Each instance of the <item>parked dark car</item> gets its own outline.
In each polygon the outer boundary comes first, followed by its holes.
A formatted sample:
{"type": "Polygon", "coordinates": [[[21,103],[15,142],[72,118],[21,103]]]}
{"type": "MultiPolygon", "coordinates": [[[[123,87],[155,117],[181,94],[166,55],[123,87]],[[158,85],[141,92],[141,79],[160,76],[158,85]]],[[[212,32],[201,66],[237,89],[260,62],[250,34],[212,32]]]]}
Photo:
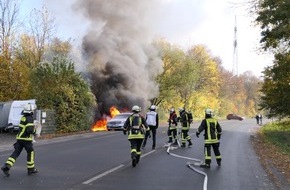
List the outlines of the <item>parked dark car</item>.
{"type": "Polygon", "coordinates": [[[111,119],[107,122],[107,129],[108,131],[113,130],[122,130],[124,124],[127,119],[132,113],[121,113],[117,115],[111,119]]]}
{"type": "Polygon", "coordinates": [[[226,118],[229,120],[237,120],[242,121],[244,118],[238,115],[234,114],[228,114],[226,118]]]}

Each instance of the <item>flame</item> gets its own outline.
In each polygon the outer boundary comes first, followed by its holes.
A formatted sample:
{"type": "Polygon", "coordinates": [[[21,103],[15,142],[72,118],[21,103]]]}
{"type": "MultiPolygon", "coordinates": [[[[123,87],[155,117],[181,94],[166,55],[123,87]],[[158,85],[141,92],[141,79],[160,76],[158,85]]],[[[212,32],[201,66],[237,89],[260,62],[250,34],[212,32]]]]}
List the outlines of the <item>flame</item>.
{"type": "Polygon", "coordinates": [[[111,118],[112,118],[117,115],[121,113],[120,112],[117,108],[113,106],[113,107],[110,108],[110,112],[111,118]]]}
{"type": "Polygon", "coordinates": [[[98,120],[94,125],[92,128],[92,131],[96,132],[97,131],[106,131],[107,129],[106,125],[107,123],[107,119],[100,119],[102,120],[98,120]]]}
{"type": "Polygon", "coordinates": [[[112,106],[110,109],[110,116],[106,117],[103,116],[103,118],[99,120],[95,123],[91,129],[91,130],[95,132],[98,131],[107,131],[107,126],[106,128],[107,122],[107,120],[114,117],[115,116],[121,113],[120,112],[115,106],[112,106]]]}

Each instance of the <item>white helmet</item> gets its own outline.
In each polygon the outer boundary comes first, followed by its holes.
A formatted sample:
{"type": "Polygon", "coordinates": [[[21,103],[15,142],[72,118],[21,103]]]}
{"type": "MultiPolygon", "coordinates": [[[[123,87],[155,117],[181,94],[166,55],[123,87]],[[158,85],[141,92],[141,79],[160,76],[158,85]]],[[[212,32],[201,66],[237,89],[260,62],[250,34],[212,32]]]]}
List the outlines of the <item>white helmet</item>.
{"type": "Polygon", "coordinates": [[[182,107],[177,108],[179,109],[179,113],[180,112],[184,111],[184,108],[182,107]]]}
{"type": "Polygon", "coordinates": [[[155,105],[151,105],[150,108],[150,110],[154,110],[152,111],[156,110],[157,107],[155,105]]]}
{"type": "Polygon", "coordinates": [[[25,105],[23,111],[23,113],[34,113],[32,112],[36,109],[36,105],[35,104],[31,104],[29,103],[25,105]]]}
{"type": "Polygon", "coordinates": [[[208,115],[213,116],[213,112],[210,108],[206,108],[205,110],[205,114],[208,115]]]}
{"type": "Polygon", "coordinates": [[[141,111],[141,109],[138,105],[134,105],[132,108],[133,113],[134,112],[138,112],[137,113],[141,111]]]}
{"type": "Polygon", "coordinates": [[[175,111],[174,108],[171,108],[170,111],[170,113],[173,113],[175,111]]]}

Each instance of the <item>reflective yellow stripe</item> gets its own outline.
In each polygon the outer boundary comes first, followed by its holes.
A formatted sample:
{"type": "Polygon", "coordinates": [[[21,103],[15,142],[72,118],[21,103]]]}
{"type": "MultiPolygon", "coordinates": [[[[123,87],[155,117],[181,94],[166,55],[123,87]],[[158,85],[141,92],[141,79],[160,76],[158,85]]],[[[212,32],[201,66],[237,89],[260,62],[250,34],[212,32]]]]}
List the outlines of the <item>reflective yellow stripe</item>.
{"type": "Polygon", "coordinates": [[[170,126],[170,128],[168,129],[173,130],[178,128],[175,126],[170,126]]]}
{"type": "Polygon", "coordinates": [[[16,160],[13,158],[11,157],[10,156],[6,162],[6,164],[10,165],[12,167],[14,164],[16,160]]]}
{"type": "Polygon", "coordinates": [[[220,142],[216,139],[208,139],[210,140],[206,139],[205,142],[205,144],[207,144],[217,143],[220,142]]]}
{"type": "Polygon", "coordinates": [[[10,157],[9,156],[8,160],[14,163],[16,160],[14,158],[10,157]]]}
{"type": "Polygon", "coordinates": [[[27,164],[27,168],[34,168],[36,166],[34,164],[28,165],[30,164],[27,164]]]}
{"type": "Polygon", "coordinates": [[[206,147],[204,153],[205,151],[205,158],[206,160],[210,160],[211,158],[212,157],[208,155],[207,149],[206,147]]]}
{"type": "Polygon", "coordinates": [[[138,151],[135,149],[131,149],[131,153],[136,152],[138,151]]]}
{"type": "Polygon", "coordinates": [[[213,143],[218,142],[217,137],[214,139],[213,140],[211,135],[210,131],[211,133],[210,127],[210,123],[214,123],[216,129],[217,121],[217,120],[213,118],[208,118],[207,120],[206,118],[207,131],[207,135],[208,139],[205,140],[206,145],[208,143],[213,143]]]}
{"type": "MultiPolygon", "coordinates": [[[[144,134],[141,133],[141,127],[142,121],[141,117],[139,117],[139,124],[138,124],[140,127],[140,129],[136,129],[139,130],[137,134],[132,134],[132,132],[130,129],[128,137],[129,141],[131,139],[144,139],[144,134]]],[[[129,121],[130,119],[130,127],[132,130],[132,120],[134,116],[130,116],[129,121]]],[[[150,130],[149,128],[145,130],[150,130]]]]}
{"type": "Polygon", "coordinates": [[[142,135],[140,131],[138,134],[130,134],[129,132],[128,139],[144,139],[144,135],[143,134],[142,135]]]}
{"type": "MultiPolygon", "coordinates": [[[[18,135],[17,133],[16,139],[20,140],[31,141],[32,141],[32,137],[31,133],[28,137],[23,137],[23,135],[25,132],[27,127],[34,127],[34,124],[33,123],[29,123],[26,125],[21,124],[19,125],[20,129],[19,128],[20,133],[18,135]]],[[[23,120],[22,117],[21,120],[23,120]]],[[[24,116],[23,118],[25,119],[24,116]]],[[[35,133],[35,128],[34,131],[35,133]]]]}
{"type": "Polygon", "coordinates": [[[207,160],[211,160],[211,156],[206,155],[205,158],[207,160]]]}

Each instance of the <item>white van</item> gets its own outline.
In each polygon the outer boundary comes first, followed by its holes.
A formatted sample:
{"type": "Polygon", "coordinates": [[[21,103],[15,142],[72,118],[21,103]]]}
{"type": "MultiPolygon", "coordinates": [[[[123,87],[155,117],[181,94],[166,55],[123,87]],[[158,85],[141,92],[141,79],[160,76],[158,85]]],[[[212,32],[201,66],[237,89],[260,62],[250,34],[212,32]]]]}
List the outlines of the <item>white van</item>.
{"type": "Polygon", "coordinates": [[[34,104],[36,104],[36,100],[35,99],[31,99],[29,100],[17,100],[10,102],[2,102],[2,108],[0,105],[0,112],[2,116],[0,118],[0,125],[1,123],[0,129],[7,131],[16,130],[18,130],[20,122],[20,118],[22,117],[22,114],[21,114],[23,110],[25,105],[29,103],[34,104]]]}

